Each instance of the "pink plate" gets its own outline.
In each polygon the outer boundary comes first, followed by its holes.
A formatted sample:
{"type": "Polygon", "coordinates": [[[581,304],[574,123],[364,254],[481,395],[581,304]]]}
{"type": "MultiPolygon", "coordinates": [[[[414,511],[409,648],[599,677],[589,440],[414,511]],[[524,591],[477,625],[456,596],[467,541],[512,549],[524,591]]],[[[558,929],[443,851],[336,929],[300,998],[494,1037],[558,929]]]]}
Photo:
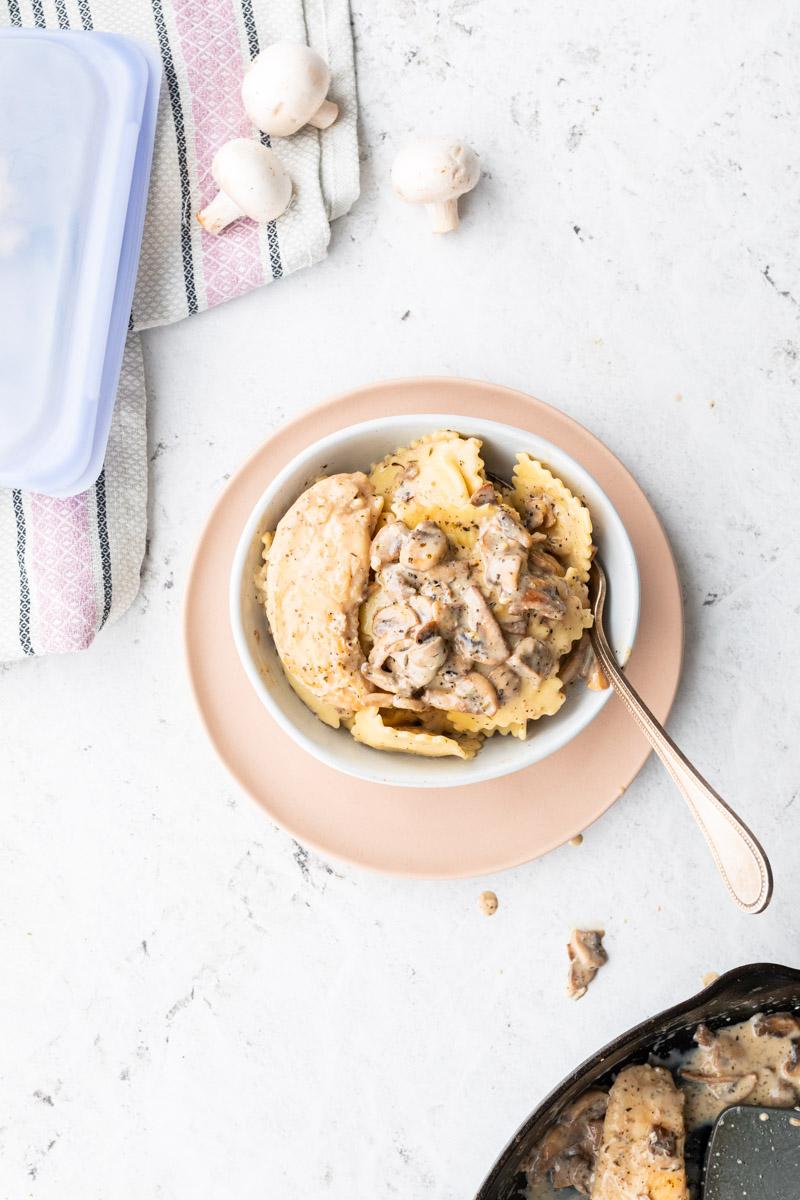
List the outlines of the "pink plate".
{"type": "Polygon", "coordinates": [[[634,545],[641,577],[641,615],[635,647],[626,671],[660,721],[666,719],[679,683],[683,644],[683,624],[679,581],[668,541],[656,515],[630,473],[592,434],[562,413],[525,394],[484,382],[442,378],[421,378],[378,383],[332,399],[281,428],[240,468],[214,507],[197,548],[189,576],[184,609],[184,637],[190,680],[203,723],[220,757],[243,788],[294,837],[322,853],[377,870],[411,877],[463,877],[493,872],[531,860],[566,842],[603,814],[631,783],[650,750],[615,697],[582,734],[557,753],[530,767],[485,785],[423,790],[375,786],[329,769],[301,750],[269,717],[243,671],[233,642],[228,615],[228,582],[235,550],[244,524],[269,479],[306,445],[342,427],[379,416],[431,412],[471,413],[533,431],[563,448],[589,471],[616,507],[634,545]]]}

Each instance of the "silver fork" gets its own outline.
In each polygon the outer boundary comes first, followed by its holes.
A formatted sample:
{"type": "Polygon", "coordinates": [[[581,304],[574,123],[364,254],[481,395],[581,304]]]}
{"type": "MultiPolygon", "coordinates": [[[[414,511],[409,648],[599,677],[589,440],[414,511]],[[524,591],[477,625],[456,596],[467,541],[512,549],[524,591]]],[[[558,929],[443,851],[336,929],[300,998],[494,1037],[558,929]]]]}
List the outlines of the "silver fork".
{"type": "MultiPolygon", "coordinates": [[[[771,901],[773,883],[771,868],[765,853],[752,832],[693,766],[645,704],[619,667],[607,639],[603,618],[608,588],[606,574],[599,560],[596,556],[590,571],[590,602],[594,618],[590,636],[595,655],[606,677],[663,764],[686,802],[706,841],[718,870],[731,897],[744,912],[755,914],[763,911],[771,901]]],[[[500,477],[487,472],[487,476],[505,492],[512,490],[510,484],[500,477]]]]}
{"type": "Polygon", "coordinates": [[[590,598],[594,620],[590,635],[596,658],[612,686],[666,768],[686,802],[705,839],[728,891],[738,906],[747,913],[759,913],[768,906],[772,893],[772,872],[766,855],[751,831],[701,775],[650,711],[618,666],[606,636],[603,619],[607,592],[607,579],[601,563],[595,557],[590,574],[590,598]]]}

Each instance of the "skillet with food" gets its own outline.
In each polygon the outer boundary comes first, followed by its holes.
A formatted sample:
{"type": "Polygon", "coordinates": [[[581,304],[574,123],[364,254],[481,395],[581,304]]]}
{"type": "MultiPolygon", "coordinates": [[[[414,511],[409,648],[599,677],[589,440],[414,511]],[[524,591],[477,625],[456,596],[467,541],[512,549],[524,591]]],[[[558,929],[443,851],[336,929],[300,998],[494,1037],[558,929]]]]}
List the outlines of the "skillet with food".
{"type": "Polygon", "coordinates": [[[795,1012],[800,1006],[800,971],[772,964],[750,964],[727,973],[699,994],[635,1027],[582,1064],[540,1104],[509,1143],[478,1193],[475,1200],[571,1200],[585,1194],[597,1200],[643,1195],[659,1200],[682,1200],[699,1196],[702,1163],[713,1120],[730,1105],[748,1103],[787,1108],[800,1104],[800,1023],[795,1012]]]}

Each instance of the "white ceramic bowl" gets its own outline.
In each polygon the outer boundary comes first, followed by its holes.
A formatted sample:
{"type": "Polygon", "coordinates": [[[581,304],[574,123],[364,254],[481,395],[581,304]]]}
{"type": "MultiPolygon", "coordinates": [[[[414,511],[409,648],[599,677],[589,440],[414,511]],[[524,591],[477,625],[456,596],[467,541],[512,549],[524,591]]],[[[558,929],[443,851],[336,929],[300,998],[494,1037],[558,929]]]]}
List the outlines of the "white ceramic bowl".
{"type": "Polygon", "coordinates": [[[417,414],[369,421],[345,428],[307,447],[269,483],[250,515],[235,553],[230,582],[230,617],[235,643],[245,671],[269,714],[295,742],[327,766],[357,777],[382,784],[422,788],[461,786],[488,780],[520,770],[559,750],[587,726],[609,699],[612,691],[592,692],[578,682],[567,690],[567,700],[557,714],[532,723],[527,740],[497,735],[486,740],[476,758],[469,761],[453,758],[432,759],[380,751],[357,743],[345,729],[332,730],[311,713],[292,690],[282,670],[253,580],[261,562],[261,533],[273,528],[296,499],[318,475],[357,470],[369,471],[370,465],[394,450],[440,428],[452,428],[483,441],[482,455],[488,470],[504,479],[511,477],[516,454],[524,450],[547,464],[590,507],[595,539],[609,578],[608,634],[621,665],[627,661],[634,641],[639,615],[639,578],[632,545],[616,510],[594,479],[569,455],[535,434],[492,421],[451,415],[417,414]]]}

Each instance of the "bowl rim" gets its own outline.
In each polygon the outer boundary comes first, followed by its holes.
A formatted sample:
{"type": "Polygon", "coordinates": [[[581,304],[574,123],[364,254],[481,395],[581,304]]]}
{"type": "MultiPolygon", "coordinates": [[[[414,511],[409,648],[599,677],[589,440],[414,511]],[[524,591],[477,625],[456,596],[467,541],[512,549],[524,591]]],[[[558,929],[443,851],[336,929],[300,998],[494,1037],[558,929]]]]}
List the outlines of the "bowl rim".
{"type": "MultiPolygon", "coordinates": [[[[641,1043],[655,1049],[659,1042],[680,1030],[688,1022],[690,1026],[701,1020],[724,1023],[726,1019],[713,1012],[697,1017],[697,1009],[706,1010],[717,1001],[730,1001],[731,1011],[748,997],[758,995],[768,987],[794,986],[800,992],[800,969],[769,962],[752,962],[729,969],[708,985],[679,1002],[644,1019],[617,1036],[573,1068],[531,1111],[501,1151],[491,1169],[475,1194],[474,1200],[502,1200],[497,1188],[508,1162],[519,1150],[520,1143],[531,1140],[539,1123],[543,1134],[557,1118],[559,1110],[575,1099],[609,1072],[634,1060],[641,1043]]],[[[764,1008],[769,1003],[762,998],[764,1008]]]]}
{"type": "MultiPolygon", "coordinates": [[[[331,449],[338,448],[352,436],[373,431],[383,433],[418,420],[436,423],[434,427],[461,430],[476,424],[519,436],[522,447],[532,437],[545,451],[536,453],[547,465],[550,451],[569,464],[565,473],[580,495],[586,482],[602,496],[606,515],[616,526],[619,544],[625,555],[632,585],[629,599],[633,609],[626,659],[634,649],[641,613],[641,583],[637,560],[628,532],[615,506],[601,486],[582,464],[555,443],[529,430],[487,418],[432,411],[375,418],[343,427],[307,445],[274,475],[253,506],[236,545],[229,578],[228,599],[229,622],[238,657],[251,685],[268,713],[283,731],[302,749],[324,765],[349,776],[380,785],[415,788],[448,788],[487,782],[525,769],[561,750],[581,734],[603,709],[613,693],[611,686],[603,692],[591,693],[592,702],[558,741],[542,754],[521,754],[511,766],[482,761],[480,754],[470,761],[468,778],[448,778],[434,773],[423,781],[391,778],[392,755],[375,750],[376,768],[343,762],[340,755],[331,753],[296,725],[273,696],[250,652],[241,611],[242,593],[246,583],[245,569],[263,520],[264,511],[306,459],[313,459],[331,449]]],[[[492,433],[476,434],[481,441],[487,441],[492,433]]],[[[520,742],[520,747],[535,745],[535,739],[520,742]]]]}

